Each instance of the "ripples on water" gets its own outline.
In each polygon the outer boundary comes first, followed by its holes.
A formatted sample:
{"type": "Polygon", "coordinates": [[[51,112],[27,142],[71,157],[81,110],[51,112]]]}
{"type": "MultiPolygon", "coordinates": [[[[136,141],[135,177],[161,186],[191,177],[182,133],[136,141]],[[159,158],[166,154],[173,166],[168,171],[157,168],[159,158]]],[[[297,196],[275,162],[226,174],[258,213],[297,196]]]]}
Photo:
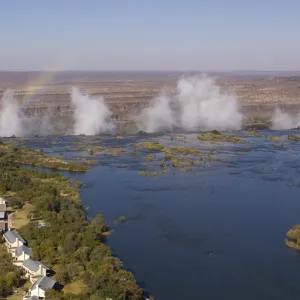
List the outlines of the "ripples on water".
{"type": "Polygon", "coordinates": [[[114,229],[114,234],[108,238],[108,243],[116,254],[124,261],[125,266],[134,273],[139,283],[155,296],[155,300],[242,299],[298,299],[300,291],[300,261],[293,250],[285,248],[284,241],[286,231],[295,224],[300,222],[299,176],[300,162],[299,158],[300,142],[291,142],[286,139],[288,132],[272,132],[264,131],[261,137],[249,137],[242,133],[234,134],[246,138],[246,144],[203,145],[199,143],[195,134],[178,135],[183,141],[179,145],[206,150],[213,147],[217,152],[215,159],[204,167],[195,168],[190,172],[183,172],[177,169],[158,178],[139,176],[139,170],[151,167],[151,172],[159,170],[159,162],[146,162],[143,154],[134,156],[125,152],[116,157],[97,154],[91,155],[85,150],[91,146],[120,147],[129,149],[129,144],[133,142],[155,140],[167,145],[172,144],[170,135],[157,135],[149,137],[128,136],[120,141],[111,136],[91,137],[43,137],[31,139],[23,142],[34,148],[43,148],[46,154],[64,155],[66,159],[74,160],[89,159],[95,160],[93,167],[85,174],[66,174],[87,184],[87,188],[82,189],[81,195],[85,205],[89,207],[88,213],[91,218],[99,212],[104,213],[109,226],[114,229]],[[264,136],[269,134],[280,136],[284,145],[269,140],[264,136]],[[121,224],[116,221],[120,215],[125,215],[128,220],[121,224]]]}

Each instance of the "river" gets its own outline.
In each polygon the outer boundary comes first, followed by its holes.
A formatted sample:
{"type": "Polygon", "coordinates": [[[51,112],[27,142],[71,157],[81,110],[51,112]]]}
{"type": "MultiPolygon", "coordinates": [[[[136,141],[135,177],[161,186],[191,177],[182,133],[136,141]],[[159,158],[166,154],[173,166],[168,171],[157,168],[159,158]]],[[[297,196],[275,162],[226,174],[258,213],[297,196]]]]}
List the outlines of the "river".
{"type": "Polygon", "coordinates": [[[148,169],[159,170],[159,153],[155,162],[145,162],[144,154],[130,155],[127,151],[117,156],[89,154],[86,148],[97,145],[108,147],[120,147],[128,150],[131,143],[143,140],[156,140],[166,145],[172,143],[169,134],[146,137],[130,136],[120,140],[110,136],[94,137],[44,137],[29,139],[24,143],[36,149],[43,148],[46,154],[63,155],[67,159],[94,159],[94,165],[84,174],[63,173],[86,184],[81,190],[81,197],[88,210],[88,216],[92,217],[99,213],[103,213],[109,227],[114,231],[107,239],[107,243],[124,263],[125,268],[133,272],[139,284],[158,300],[171,300],[228,299],[235,300],[298,299],[300,291],[300,259],[294,251],[285,247],[284,243],[285,235],[289,228],[300,222],[300,200],[299,196],[300,178],[300,142],[293,142],[286,139],[288,132],[262,131],[260,137],[253,137],[240,133],[234,133],[246,139],[246,144],[201,145],[194,134],[178,134],[185,147],[194,147],[203,150],[213,147],[217,152],[216,159],[200,167],[194,167],[190,173],[174,168],[169,174],[161,174],[159,178],[139,175],[140,170],[148,169]],[[269,133],[281,137],[283,144],[268,140],[269,133]],[[126,215],[126,222],[120,223],[118,218],[126,215]]]}

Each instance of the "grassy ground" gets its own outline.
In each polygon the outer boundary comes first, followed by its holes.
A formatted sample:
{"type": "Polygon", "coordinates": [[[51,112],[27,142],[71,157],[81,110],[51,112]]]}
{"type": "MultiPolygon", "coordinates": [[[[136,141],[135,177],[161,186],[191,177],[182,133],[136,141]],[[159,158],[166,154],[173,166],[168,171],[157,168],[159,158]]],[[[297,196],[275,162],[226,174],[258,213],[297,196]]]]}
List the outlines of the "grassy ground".
{"type": "Polygon", "coordinates": [[[63,290],[65,294],[66,293],[77,294],[86,293],[88,288],[87,287],[84,283],[82,279],[74,281],[71,283],[66,285],[63,290]]]}
{"type": "Polygon", "coordinates": [[[5,194],[1,195],[1,196],[5,198],[14,196],[16,193],[11,191],[7,191],[5,194]]]}
{"type": "Polygon", "coordinates": [[[24,226],[30,222],[30,220],[28,217],[30,213],[33,208],[33,205],[29,203],[26,203],[23,207],[22,209],[14,211],[10,217],[10,226],[15,229],[18,229],[24,226]]]}
{"type": "Polygon", "coordinates": [[[31,285],[30,281],[26,281],[23,286],[19,287],[20,288],[15,289],[15,293],[11,295],[8,298],[7,296],[7,300],[22,300],[24,295],[26,294],[25,290],[29,289],[31,286],[31,285]]]}

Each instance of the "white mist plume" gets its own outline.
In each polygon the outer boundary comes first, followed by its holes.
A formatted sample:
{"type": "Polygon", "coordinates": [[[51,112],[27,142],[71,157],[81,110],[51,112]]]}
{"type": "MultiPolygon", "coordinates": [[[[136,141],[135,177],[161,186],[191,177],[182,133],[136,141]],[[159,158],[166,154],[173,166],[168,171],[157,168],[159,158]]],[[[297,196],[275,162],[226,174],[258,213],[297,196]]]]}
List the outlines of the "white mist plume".
{"type": "Polygon", "coordinates": [[[14,135],[17,136],[23,136],[23,126],[22,121],[21,108],[19,104],[15,98],[12,90],[5,90],[2,97],[0,101],[0,136],[6,136],[6,137],[14,135]]]}
{"type": "Polygon", "coordinates": [[[74,135],[84,134],[89,135],[94,135],[100,133],[104,133],[111,132],[115,128],[115,124],[111,121],[111,112],[104,101],[103,97],[92,98],[87,95],[81,94],[79,90],[73,87],[72,90],[71,100],[74,107],[74,115],[73,113],[74,121],[74,135]]]}
{"type": "Polygon", "coordinates": [[[175,119],[173,111],[170,106],[171,102],[171,98],[164,94],[162,94],[155,98],[154,98],[150,106],[143,110],[140,115],[137,119],[138,124],[141,130],[148,132],[154,132],[168,130],[172,130],[175,125],[175,119]]]}
{"type": "Polygon", "coordinates": [[[181,78],[177,84],[177,90],[175,95],[162,95],[154,99],[150,106],[142,111],[138,119],[140,128],[145,131],[152,132],[174,128],[175,126],[186,130],[209,130],[214,129],[225,130],[229,129],[234,130],[241,129],[243,117],[239,110],[239,106],[236,98],[232,95],[226,94],[221,92],[219,87],[212,78],[206,76],[196,77],[181,78]]]}
{"type": "Polygon", "coordinates": [[[276,109],[272,117],[272,128],[275,129],[288,129],[295,128],[299,126],[300,126],[300,114],[294,115],[288,114],[290,113],[283,112],[280,108],[276,108],[276,109]]]}

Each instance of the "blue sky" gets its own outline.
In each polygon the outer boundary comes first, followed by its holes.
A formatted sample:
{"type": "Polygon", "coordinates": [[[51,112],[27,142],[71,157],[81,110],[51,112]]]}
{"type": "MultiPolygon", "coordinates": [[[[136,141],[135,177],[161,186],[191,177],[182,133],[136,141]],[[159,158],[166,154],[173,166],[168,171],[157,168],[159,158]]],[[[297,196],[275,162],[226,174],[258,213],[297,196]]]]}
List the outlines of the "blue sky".
{"type": "Polygon", "coordinates": [[[0,70],[53,70],[72,69],[95,70],[300,70],[300,0],[182,0],[61,0],[0,0],[0,70]]]}

